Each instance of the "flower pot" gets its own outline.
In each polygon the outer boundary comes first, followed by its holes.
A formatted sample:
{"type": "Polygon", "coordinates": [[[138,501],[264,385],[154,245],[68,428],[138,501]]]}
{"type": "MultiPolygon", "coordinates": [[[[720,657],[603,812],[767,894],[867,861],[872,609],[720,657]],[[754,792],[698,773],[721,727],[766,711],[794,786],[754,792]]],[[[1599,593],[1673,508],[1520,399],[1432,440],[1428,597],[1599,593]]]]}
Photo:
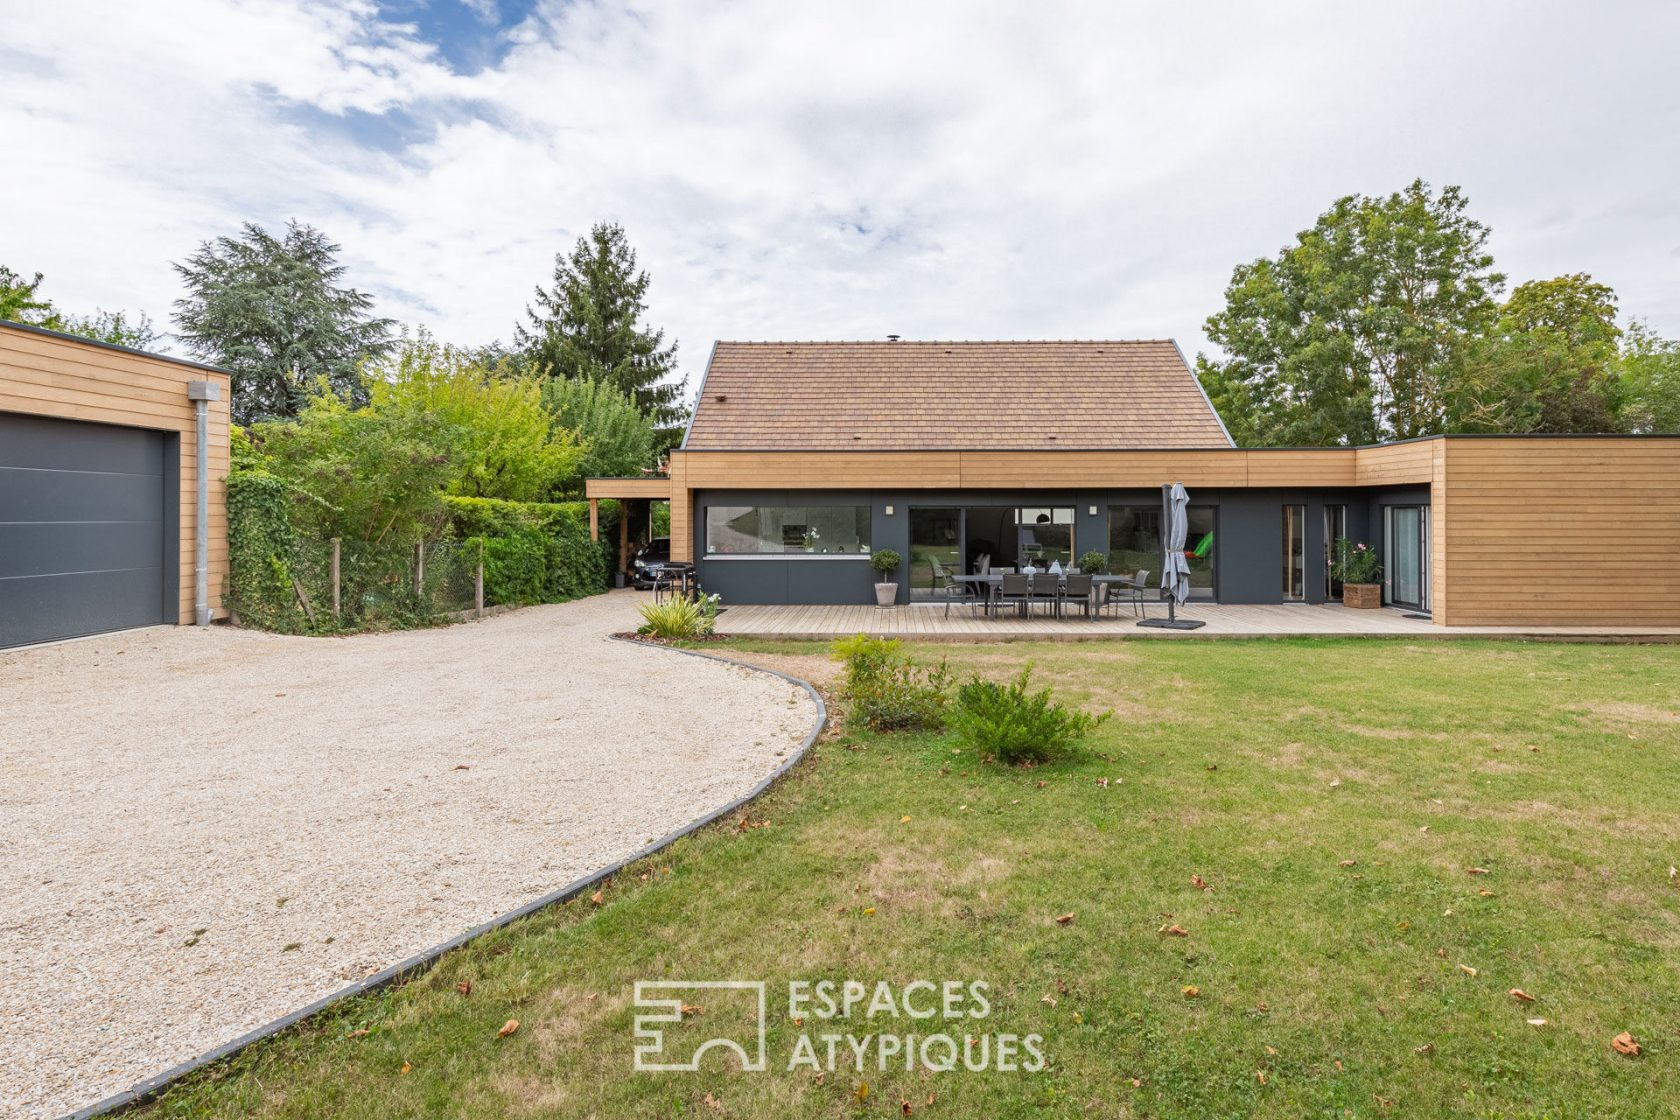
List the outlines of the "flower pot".
{"type": "Polygon", "coordinates": [[[896,582],[890,583],[878,583],[874,584],[877,600],[878,607],[890,607],[895,605],[898,591],[898,586],[896,582]]]}
{"type": "Polygon", "coordinates": [[[1344,583],[1343,602],[1346,607],[1360,609],[1378,609],[1381,605],[1381,588],[1379,584],[1366,584],[1344,583]]]}

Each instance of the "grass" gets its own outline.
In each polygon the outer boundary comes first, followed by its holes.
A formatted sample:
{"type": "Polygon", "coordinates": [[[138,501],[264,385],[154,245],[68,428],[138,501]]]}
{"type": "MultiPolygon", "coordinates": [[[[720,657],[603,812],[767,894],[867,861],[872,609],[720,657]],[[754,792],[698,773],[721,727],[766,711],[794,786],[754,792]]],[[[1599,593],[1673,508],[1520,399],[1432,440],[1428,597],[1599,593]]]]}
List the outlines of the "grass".
{"type": "MultiPolygon", "coordinates": [[[[1030,658],[1038,680],[1084,706],[1116,709],[1082,758],[1024,771],[987,765],[942,736],[876,737],[843,727],[751,810],[747,827],[708,828],[607,887],[598,906],[584,899],[482,939],[401,988],[353,1001],[172,1090],[150,1113],[186,1117],[837,1117],[901,1115],[967,1117],[1673,1117],[1680,1094],[1680,892],[1667,873],[1680,854],[1680,650],[1665,647],[1301,640],[921,647],[957,668],[1002,679],[1030,658]],[[784,1000],[788,980],[986,980],[992,1013],[976,1031],[1043,1035],[1044,1072],[812,1071],[784,1068],[801,1032],[928,1032],[925,1023],[884,1020],[794,1024],[784,1000]],[[711,1056],[700,1073],[632,1073],[632,983],[657,978],[769,980],[769,1073],[740,1073],[711,1056]],[[1636,1059],[1613,1052],[1610,1040],[1628,1030],[1644,1049],[1636,1059]]],[[[695,999],[704,1009],[670,1031],[675,1047],[742,1023],[728,1003],[695,999]]],[[[820,646],[733,642],[740,654],[818,671],[820,646]]]]}

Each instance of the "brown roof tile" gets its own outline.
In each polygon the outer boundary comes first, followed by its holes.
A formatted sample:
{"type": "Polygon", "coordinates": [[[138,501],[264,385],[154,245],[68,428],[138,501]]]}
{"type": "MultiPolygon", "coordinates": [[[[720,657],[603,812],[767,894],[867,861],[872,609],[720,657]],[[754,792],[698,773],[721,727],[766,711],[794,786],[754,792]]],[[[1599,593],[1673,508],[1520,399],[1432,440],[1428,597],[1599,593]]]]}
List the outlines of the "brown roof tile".
{"type": "Polygon", "coordinates": [[[934,342],[717,342],[685,446],[692,450],[1004,449],[1069,448],[1073,449],[1230,447],[1230,438],[1171,340],[1126,341],[934,342]]]}

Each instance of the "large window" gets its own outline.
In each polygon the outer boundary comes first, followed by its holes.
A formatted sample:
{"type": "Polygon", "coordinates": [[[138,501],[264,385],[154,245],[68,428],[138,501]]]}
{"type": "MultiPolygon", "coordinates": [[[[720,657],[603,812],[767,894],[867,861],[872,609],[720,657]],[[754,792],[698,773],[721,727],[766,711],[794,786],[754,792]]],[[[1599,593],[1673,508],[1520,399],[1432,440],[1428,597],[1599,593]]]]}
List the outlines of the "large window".
{"type": "Polygon", "coordinates": [[[946,586],[945,575],[962,574],[965,570],[962,548],[962,511],[957,508],[913,508],[909,509],[910,545],[910,585],[913,598],[927,598],[932,590],[946,586]]]}
{"type": "Polygon", "coordinates": [[[1074,511],[1073,507],[1021,507],[1014,510],[1017,539],[1017,565],[1024,566],[1030,565],[1042,568],[1058,562],[1065,567],[1073,563],[1073,538],[1072,534],[1074,511]]]}
{"type": "MultiPolygon", "coordinates": [[[[1162,528],[1162,508],[1159,504],[1146,506],[1115,506],[1109,508],[1109,563],[1111,572],[1128,574],[1147,569],[1151,586],[1158,584],[1164,559],[1164,544],[1162,528]]],[[[1191,598],[1213,600],[1216,588],[1215,507],[1190,505],[1186,510],[1187,530],[1184,553],[1190,573],[1191,598]]]]}
{"type": "Polygon", "coordinates": [[[706,509],[705,538],[707,556],[768,555],[814,555],[847,556],[868,555],[870,548],[870,509],[866,506],[711,506],[706,509]]]}
{"type": "Polygon", "coordinates": [[[1337,542],[1347,537],[1347,506],[1343,504],[1329,504],[1324,507],[1325,594],[1328,600],[1339,600],[1343,592],[1342,581],[1335,577],[1333,569],[1336,556],[1337,542]]]}

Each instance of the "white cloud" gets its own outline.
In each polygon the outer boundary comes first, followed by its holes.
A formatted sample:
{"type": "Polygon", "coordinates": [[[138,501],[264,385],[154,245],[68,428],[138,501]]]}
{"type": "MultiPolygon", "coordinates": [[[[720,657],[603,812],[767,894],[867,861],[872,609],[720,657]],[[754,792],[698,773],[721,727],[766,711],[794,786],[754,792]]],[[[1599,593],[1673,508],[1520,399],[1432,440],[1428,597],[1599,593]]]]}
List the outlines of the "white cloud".
{"type": "Polygon", "coordinates": [[[1378,11],[1358,4],[1016,5],[552,4],[505,32],[512,44],[498,63],[471,75],[454,72],[415,27],[381,21],[373,4],[188,0],[126,5],[0,1],[0,125],[9,157],[0,184],[0,262],[47,273],[50,292],[65,306],[145,309],[161,320],[179,291],[168,262],[245,221],[309,220],[343,243],[353,282],[377,294],[382,312],[464,342],[505,336],[558,251],[599,218],[623,221],[654,279],[652,317],[681,341],[684,369],[697,373],[715,337],[936,337],[1177,336],[1192,351],[1234,263],[1275,251],[1340,193],[1391,191],[1416,176],[1464,186],[1513,280],[1586,269],[1618,289],[1625,309],[1679,334],[1680,153],[1664,139],[1680,127],[1680,91],[1666,57],[1680,22],[1670,5],[1415,4],[1378,11]]]}

